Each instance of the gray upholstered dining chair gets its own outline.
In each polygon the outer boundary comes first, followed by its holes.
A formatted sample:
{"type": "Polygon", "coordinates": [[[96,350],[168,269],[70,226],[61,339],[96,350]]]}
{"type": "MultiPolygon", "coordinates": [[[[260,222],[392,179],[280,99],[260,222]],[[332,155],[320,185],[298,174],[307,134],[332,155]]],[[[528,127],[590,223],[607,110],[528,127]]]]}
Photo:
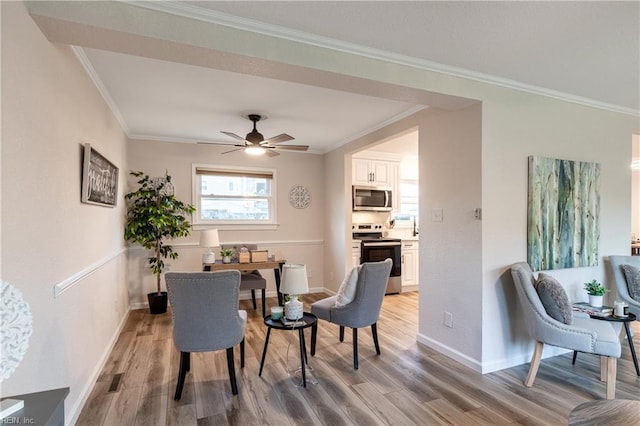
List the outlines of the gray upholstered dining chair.
{"type": "MultiPolygon", "coordinates": [[[[253,304],[253,309],[256,310],[257,308],[255,291],[261,288],[262,317],[266,317],[266,280],[260,273],[258,270],[253,270],[249,271],[241,271],[241,278],[240,291],[245,291],[250,290],[253,304]]],[[[241,248],[245,248],[250,251],[253,250],[257,250],[257,244],[223,244],[220,249],[234,249],[237,258],[237,254],[241,248]]]]}
{"type": "Polygon", "coordinates": [[[623,265],[629,265],[636,268],[640,268],[640,256],[625,256],[613,255],[609,257],[609,263],[611,267],[611,271],[616,287],[619,298],[625,301],[629,304],[629,312],[633,313],[640,319],[640,298],[636,299],[630,294],[629,288],[629,284],[623,271],[623,265]]]}
{"type": "Polygon", "coordinates": [[[186,375],[190,368],[190,353],[214,351],[226,349],[228,372],[233,395],[237,395],[233,347],[240,342],[241,358],[241,368],[244,368],[244,338],[246,323],[246,311],[238,311],[240,277],[240,273],[236,270],[214,272],[166,273],[165,277],[173,318],[173,335],[174,345],[181,353],[178,379],[174,399],[180,399],[186,375]]]}
{"type": "MultiPolygon", "coordinates": [[[[354,369],[358,369],[358,353],[357,332],[358,328],[371,326],[372,333],[376,354],[380,355],[380,351],[377,333],[377,323],[392,265],[392,259],[379,262],[366,262],[361,265],[358,275],[354,299],[344,306],[336,307],[337,296],[332,296],[316,302],[311,305],[311,312],[320,319],[339,325],[339,339],[341,343],[344,339],[344,327],[352,327],[353,353],[353,359],[354,369]]],[[[315,352],[315,342],[312,341],[312,357],[315,352]]]]}
{"type": "Polygon", "coordinates": [[[533,385],[540,363],[544,344],[569,349],[575,351],[600,355],[601,363],[601,380],[606,381],[606,399],[613,399],[615,395],[617,360],[621,354],[621,346],[619,338],[619,331],[610,322],[593,319],[585,314],[573,313],[571,325],[555,319],[548,314],[534,286],[535,280],[532,270],[526,262],[520,262],[511,266],[511,272],[529,334],[536,342],[527,377],[524,383],[528,388],[533,385]]]}

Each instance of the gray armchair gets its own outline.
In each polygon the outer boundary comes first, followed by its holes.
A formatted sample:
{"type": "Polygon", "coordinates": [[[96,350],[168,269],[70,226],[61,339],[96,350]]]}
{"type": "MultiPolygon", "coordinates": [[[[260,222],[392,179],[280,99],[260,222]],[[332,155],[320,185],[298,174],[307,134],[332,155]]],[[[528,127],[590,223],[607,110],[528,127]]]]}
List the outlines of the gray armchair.
{"type": "Polygon", "coordinates": [[[180,400],[186,374],[190,369],[190,353],[214,351],[226,349],[228,372],[233,395],[238,394],[235,373],[233,347],[240,342],[241,358],[241,368],[244,368],[244,336],[246,324],[246,311],[238,311],[240,274],[237,270],[214,272],[174,273],[164,274],[173,317],[173,335],[174,345],[181,353],[178,379],[174,399],[180,400]]]}
{"type": "Polygon", "coordinates": [[[547,344],[576,351],[601,355],[601,380],[606,381],[606,399],[615,399],[617,358],[621,356],[621,346],[618,333],[611,323],[590,318],[586,315],[574,315],[572,324],[568,325],[555,319],[548,315],[533,285],[535,281],[531,268],[525,261],[512,265],[511,272],[530,336],[535,340],[535,347],[530,366],[529,372],[524,384],[528,387],[532,386],[538,370],[542,355],[543,345],[547,344]]]}
{"type": "MultiPolygon", "coordinates": [[[[377,323],[392,265],[391,258],[384,261],[363,263],[358,276],[355,296],[352,302],[344,306],[335,307],[337,296],[332,296],[316,302],[311,305],[311,312],[319,318],[340,325],[340,342],[344,341],[344,327],[352,327],[353,353],[354,369],[358,369],[357,329],[362,327],[371,326],[376,353],[380,355],[380,351],[377,333],[377,323]]],[[[315,352],[315,345],[312,341],[312,357],[315,352]]]]}
{"type": "MultiPolygon", "coordinates": [[[[241,278],[240,291],[250,290],[252,299],[253,309],[256,310],[257,308],[255,291],[261,288],[262,315],[263,319],[266,315],[266,309],[265,305],[266,301],[266,280],[262,276],[258,270],[253,270],[249,271],[241,271],[241,278]]],[[[257,250],[257,244],[223,244],[220,249],[233,249],[236,253],[236,257],[239,250],[243,247],[250,251],[253,250],[257,250]]]]}
{"type": "Polygon", "coordinates": [[[619,298],[625,301],[629,304],[629,312],[633,313],[640,319],[640,300],[635,300],[630,296],[625,276],[621,266],[627,264],[640,268],[640,256],[609,256],[609,263],[611,267],[611,271],[616,287],[619,298]]]}

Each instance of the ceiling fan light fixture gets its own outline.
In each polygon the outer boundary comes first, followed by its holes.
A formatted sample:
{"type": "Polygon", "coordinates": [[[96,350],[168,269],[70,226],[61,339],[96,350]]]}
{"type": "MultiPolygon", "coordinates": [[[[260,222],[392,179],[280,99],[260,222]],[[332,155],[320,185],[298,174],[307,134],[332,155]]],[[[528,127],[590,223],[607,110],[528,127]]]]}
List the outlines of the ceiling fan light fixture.
{"type": "Polygon", "coordinates": [[[255,144],[256,143],[260,143],[264,141],[264,136],[256,130],[254,128],[254,130],[247,134],[245,139],[250,142],[255,144]]]}
{"type": "Polygon", "coordinates": [[[265,148],[257,146],[250,146],[246,148],[245,149],[245,153],[250,154],[248,155],[253,155],[258,156],[256,155],[261,155],[265,154],[266,150],[265,148]]]}

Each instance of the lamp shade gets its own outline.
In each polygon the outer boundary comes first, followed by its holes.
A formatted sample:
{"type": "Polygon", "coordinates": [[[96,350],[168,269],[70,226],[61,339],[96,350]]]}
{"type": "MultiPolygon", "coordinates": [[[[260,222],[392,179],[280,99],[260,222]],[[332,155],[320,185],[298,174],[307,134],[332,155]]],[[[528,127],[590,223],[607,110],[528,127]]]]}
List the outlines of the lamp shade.
{"type": "Polygon", "coordinates": [[[216,247],[220,246],[218,231],[217,229],[207,229],[200,232],[200,246],[205,247],[216,247]]]}
{"type": "Polygon", "coordinates": [[[281,281],[280,292],[284,294],[289,294],[296,295],[308,293],[308,284],[306,266],[302,264],[284,264],[282,270],[282,277],[281,281]]]}

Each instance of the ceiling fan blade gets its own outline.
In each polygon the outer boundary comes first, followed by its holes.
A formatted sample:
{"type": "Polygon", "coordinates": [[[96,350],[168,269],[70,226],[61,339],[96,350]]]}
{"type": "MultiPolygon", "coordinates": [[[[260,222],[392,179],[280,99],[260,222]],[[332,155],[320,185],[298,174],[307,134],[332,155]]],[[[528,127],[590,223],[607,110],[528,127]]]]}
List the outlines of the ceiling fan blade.
{"type": "Polygon", "coordinates": [[[231,146],[244,147],[244,145],[228,143],[211,142],[203,141],[198,141],[197,144],[211,145],[222,146],[231,146]]]}
{"type": "Polygon", "coordinates": [[[226,134],[226,135],[243,142],[246,144],[252,144],[251,142],[244,140],[246,139],[236,134],[231,132],[221,131],[221,133],[226,134]]]}
{"type": "Polygon", "coordinates": [[[266,155],[270,157],[274,157],[280,155],[280,154],[273,149],[266,149],[266,155]]]}
{"type": "Polygon", "coordinates": [[[288,150],[304,151],[308,151],[309,146],[303,145],[278,145],[273,148],[288,150]]]}
{"type": "Polygon", "coordinates": [[[223,152],[220,154],[225,154],[238,151],[244,150],[244,147],[239,147],[241,148],[238,148],[231,150],[223,152]]]}
{"type": "Polygon", "coordinates": [[[289,141],[294,139],[295,138],[285,133],[282,133],[282,134],[269,138],[261,142],[261,144],[278,144],[284,142],[289,141]]]}

